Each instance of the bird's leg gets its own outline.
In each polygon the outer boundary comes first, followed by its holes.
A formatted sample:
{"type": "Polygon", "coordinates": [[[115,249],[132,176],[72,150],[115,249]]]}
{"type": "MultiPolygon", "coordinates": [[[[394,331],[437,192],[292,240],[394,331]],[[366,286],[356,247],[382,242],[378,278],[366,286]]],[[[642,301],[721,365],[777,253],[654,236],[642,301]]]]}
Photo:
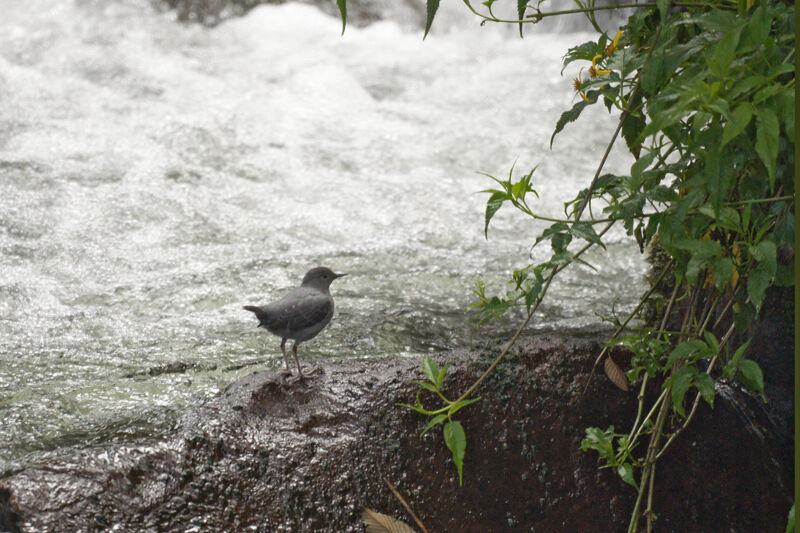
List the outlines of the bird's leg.
{"type": "Polygon", "coordinates": [[[316,368],[309,374],[304,374],[301,367],[297,354],[297,345],[300,343],[295,342],[293,345],[293,352],[298,369],[299,373],[298,380],[303,380],[303,379],[316,377],[316,373],[317,374],[321,372],[321,368],[316,368]]]}
{"type": "Polygon", "coordinates": [[[299,374],[299,378],[302,379],[305,377],[302,371],[302,370],[297,354],[297,347],[298,343],[296,341],[293,345],[292,349],[293,353],[297,366],[299,374]]]}
{"type": "Polygon", "coordinates": [[[287,368],[279,373],[283,376],[288,376],[292,374],[292,373],[289,367],[289,360],[287,356],[285,346],[287,338],[282,338],[281,347],[282,352],[284,360],[287,368]]]}

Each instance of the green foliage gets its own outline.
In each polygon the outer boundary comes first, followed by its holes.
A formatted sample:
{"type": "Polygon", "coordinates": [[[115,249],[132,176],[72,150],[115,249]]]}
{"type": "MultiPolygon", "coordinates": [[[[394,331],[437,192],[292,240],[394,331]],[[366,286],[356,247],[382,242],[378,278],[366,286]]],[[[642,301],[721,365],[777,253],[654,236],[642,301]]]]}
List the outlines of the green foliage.
{"type": "Polygon", "coordinates": [[[459,484],[463,485],[463,465],[466,448],[466,436],[462,425],[459,421],[451,419],[453,415],[463,408],[480,400],[480,397],[470,398],[460,398],[452,402],[443,395],[442,385],[448,369],[452,365],[449,363],[442,368],[431,358],[427,356],[423,360],[423,373],[427,381],[417,381],[418,388],[415,404],[398,404],[429,417],[429,421],[422,432],[421,436],[438,425],[446,422],[443,427],[443,437],[448,448],[452,453],[459,477],[459,484]],[[421,395],[424,390],[432,393],[446,405],[436,410],[428,410],[422,405],[421,395]]]}
{"type": "MultiPolygon", "coordinates": [[[[780,262],[781,250],[793,250],[794,80],[794,5],[775,0],[734,4],[692,3],[671,11],[669,1],[658,0],[633,15],[613,41],[598,28],[598,39],[573,47],[564,56],[563,65],[585,62],[573,86],[581,99],[562,114],[555,126],[551,141],[590,106],[602,101],[608,110],[621,111],[621,134],[634,159],[628,175],[601,174],[602,162],[593,182],[565,205],[563,220],[543,216],[513,194],[515,184],[523,191],[530,185],[530,174],[520,179],[495,180],[503,188],[489,189],[484,232],[499,209],[508,203],[529,217],[552,222],[533,241],[533,247],[549,241],[552,252],[550,259],[515,270],[506,295],[487,298],[483,282],[475,286],[480,320],[495,319],[524,301],[529,311],[541,301],[553,275],[572,263],[581,263],[580,254],[588,247],[604,247],[602,236],[610,224],[620,223],[642,250],[657,242],[672,264],[667,286],[676,288],[672,297],[656,293],[652,297],[663,314],[660,328],[641,328],[611,343],[622,344],[634,352],[627,378],[632,381],[658,380],[663,394],[646,410],[642,393],[638,412],[629,436],[589,427],[580,448],[597,451],[603,464],[640,491],[629,531],[636,531],[645,483],[653,464],[692,418],[701,399],[713,408],[717,379],[738,380],[765,399],[763,373],[755,360],[744,358],[749,342],[741,341],[760,312],[771,285],[792,285],[791,265],[780,262]],[[646,435],[656,444],[666,432],[666,444],[650,446],[643,457],[633,458],[632,449],[646,435]],[[633,473],[641,468],[642,482],[637,485],[633,473]],[[589,216],[581,218],[589,205],[589,216]]],[[[578,2],[593,23],[594,4],[578,2]]]]}
{"type": "MultiPolygon", "coordinates": [[[[608,110],[620,111],[621,135],[634,160],[627,175],[602,174],[604,156],[593,181],[564,206],[564,219],[535,213],[528,202],[534,170],[515,179],[513,165],[505,181],[486,174],[500,186],[482,191],[489,194],[484,219],[485,238],[496,213],[507,203],[530,218],[551,222],[533,241],[533,247],[549,241],[552,252],[547,260],[515,269],[504,296],[487,296],[485,284],[478,279],[474,290],[479,321],[499,318],[510,310],[525,305],[528,315],[521,332],[544,297],[553,277],[573,263],[585,264],[580,255],[592,247],[604,248],[603,235],[611,226],[619,223],[643,251],[657,242],[671,262],[666,285],[675,289],[671,297],[651,291],[648,295],[662,314],[660,327],[625,328],[646,302],[641,302],[608,343],[625,345],[633,354],[628,380],[641,382],[638,411],[629,435],[614,433],[614,429],[587,428],[580,449],[597,451],[601,462],[639,492],[628,532],[635,532],[642,514],[652,527],[653,484],[645,483],[658,458],[691,420],[701,399],[713,407],[717,379],[736,379],[765,398],[763,373],[755,360],[744,358],[749,342],[742,339],[761,310],[770,287],[793,285],[792,266],[779,260],[785,250],[793,253],[794,233],[794,4],[777,0],[675,3],[670,0],[645,1],[613,39],[597,25],[595,0],[575,0],[578,9],[546,13],[522,0],[516,2],[518,20],[502,20],[493,14],[494,0],[485,0],[481,12],[466,0],[465,4],[482,22],[517,23],[535,23],[548,16],[582,11],[598,33],[598,39],[568,49],[562,65],[585,62],[573,85],[580,100],[560,116],[550,140],[551,148],[557,134],[580,117],[585,109],[601,101],[608,110]],[[662,394],[645,410],[645,384],[656,379],[662,394]],[[639,441],[649,435],[651,440],[643,457],[634,456],[639,441]],[[649,490],[648,511],[641,513],[644,490],[649,490]]],[[[403,405],[430,418],[422,434],[440,424],[461,480],[466,444],[463,426],[451,416],[474,400],[468,397],[507,352],[516,336],[487,371],[456,401],[447,400],[441,389],[446,370],[427,357],[422,365],[426,381],[419,382],[416,405],[403,405]],[[445,406],[430,411],[421,404],[421,393],[435,395],[445,406]]],[[[426,0],[426,38],[438,10],[440,0],[426,0]]],[[[345,29],[347,0],[337,0],[345,29]]]]}
{"type": "Polygon", "coordinates": [[[582,441],[580,447],[582,451],[595,450],[599,455],[605,464],[601,468],[612,468],[622,480],[638,490],[638,486],[633,475],[634,470],[630,454],[631,450],[627,435],[615,433],[613,425],[604,431],[595,427],[586,428],[586,435],[582,441]]]}

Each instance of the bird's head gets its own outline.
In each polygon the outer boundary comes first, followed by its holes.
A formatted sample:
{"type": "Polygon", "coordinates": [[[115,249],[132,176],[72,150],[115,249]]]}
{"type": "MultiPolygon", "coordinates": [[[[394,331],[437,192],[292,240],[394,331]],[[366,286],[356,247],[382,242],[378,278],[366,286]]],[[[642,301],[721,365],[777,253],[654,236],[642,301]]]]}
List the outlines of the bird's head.
{"type": "Polygon", "coordinates": [[[326,267],[316,267],[307,272],[302,282],[302,286],[308,286],[318,288],[323,290],[327,290],[335,279],[345,276],[347,274],[337,274],[328,268],[326,267]]]}

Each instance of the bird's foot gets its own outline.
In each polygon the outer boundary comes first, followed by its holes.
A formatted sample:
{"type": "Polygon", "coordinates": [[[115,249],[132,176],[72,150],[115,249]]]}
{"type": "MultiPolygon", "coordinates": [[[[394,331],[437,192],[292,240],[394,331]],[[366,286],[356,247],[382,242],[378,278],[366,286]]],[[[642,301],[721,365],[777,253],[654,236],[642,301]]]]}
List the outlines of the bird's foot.
{"type": "Polygon", "coordinates": [[[285,369],[281,371],[280,370],[279,374],[282,378],[286,378],[292,376],[293,374],[291,370],[285,369]]]}
{"type": "Polygon", "coordinates": [[[311,372],[304,373],[301,371],[297,377],[292,382],[300,382],[306,379],[312,379],[320,376],[325,373],[321,367],[317,367],[310,371],[311,372]]]}

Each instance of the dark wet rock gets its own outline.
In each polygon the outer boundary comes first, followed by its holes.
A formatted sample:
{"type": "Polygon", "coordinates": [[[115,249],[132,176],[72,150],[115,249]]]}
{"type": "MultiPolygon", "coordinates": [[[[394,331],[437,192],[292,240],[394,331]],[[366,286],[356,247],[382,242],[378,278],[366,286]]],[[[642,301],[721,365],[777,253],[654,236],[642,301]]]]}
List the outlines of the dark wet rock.
{"type": "MultiPolygon", "coordinates": [[[[622,393],[601,376],[593,381],[583,399],[579,398],[600,343],[584,338],[561,338],[550,335],[522,342],[479,390],[484,400],[458,413],[468,435],[464,486],[459,488],[452,461],[438,428],[420,439],[424,418],[395,404],[412,401],[421,372],[419,359],[354,361],[326,364],[323,376],[290,386],[273,373],[256,373],[232,384],[214,400],[185,414],[169,434],[132,443],[87,449],[70,460],[24,470],[0,481],[0,529],[19,531],[183,531],[362,532],[359,513],[362,505],[409,520],[382,480],[386,476],[403,493],[433,533],[624,531],[636,494],[611,471],[597,469],[597,454],[578,450],[586,426],[626,425],[635,411],[635,393],[622,393]]],[[[695,420],[658,464],[655,506],[658,531],[782,532],[792,497],[792,468],[782,453],[792,442],[776,432],[760,401],[735,386],[723,383],[713,411],[703,403],[695,420]]],[[[446,381],[447,392],[453,397],[485,370],[494,349],[481,354],[449,354],[448,359],[459,359],[446,381]]],[[[613,354],[622,363],[625,354],[613,354]]]]}
{"type": "MultiPolygon", "coordinates": [[[[261,4],[281,4],[289,0],[152,0],[156,6],[175,10],[178,20],[188,22],[198,22],[208,25],[215,25],[228,18],[242,15],[251,9],[261,4]]],[[[390,19],[422,29],[425,23],[425,3],[420,0],[347,0],[348,25],[363,26],[379,20],[390,19]]],[[[332,0],[321,2],[317,0],[291,0],[314,5],[329,15],[340,17],[336,2],[332,0]]]]}

